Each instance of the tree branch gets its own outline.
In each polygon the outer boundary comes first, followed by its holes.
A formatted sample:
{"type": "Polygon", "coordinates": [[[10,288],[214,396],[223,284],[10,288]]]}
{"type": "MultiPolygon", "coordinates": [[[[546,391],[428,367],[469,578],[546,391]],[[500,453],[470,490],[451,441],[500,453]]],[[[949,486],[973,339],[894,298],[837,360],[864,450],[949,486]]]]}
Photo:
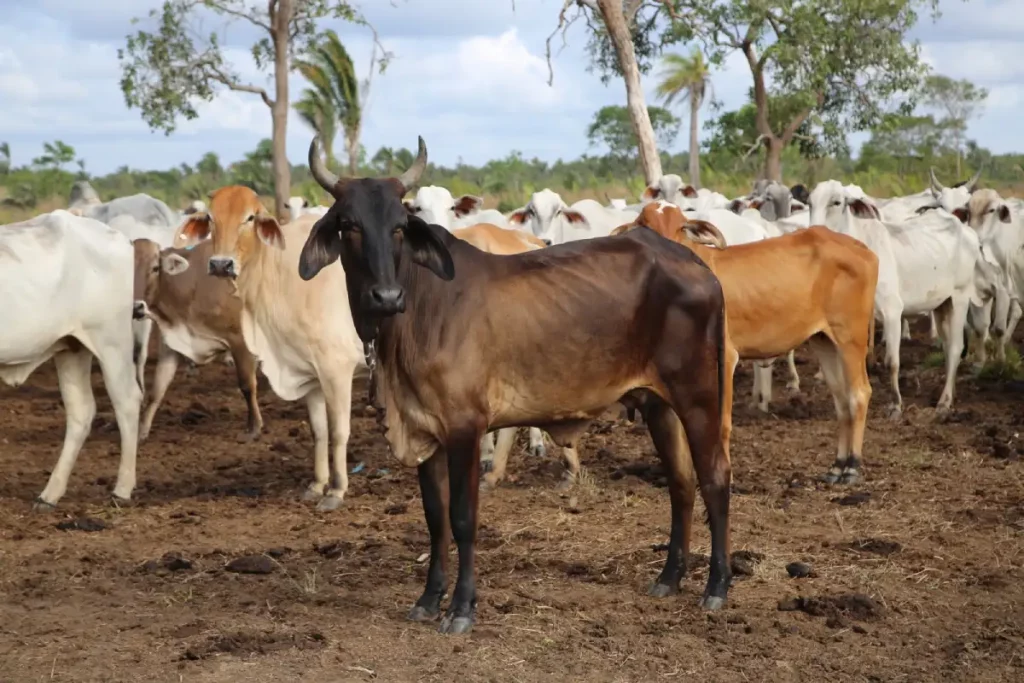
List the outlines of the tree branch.
{"type": "Polygon", "coordinates": [[[768,139],[768,135],[762,134],[755,141],[748,151],[743,155],[742,159],[745,160],[755,151],[756,151],[764,141],[768,139]]]}
{"type": "MultiPolygon", "coordinates": [[[[566,33],[568,29],[580,16],[580,12],[577,12],[572,18],[567,20],[566,13],[573,4],[578,3],[581,7],[585,1],[593,2],[593,0],[564,0],[562,8],[559,13],[558,20],[558,24],[554,30],[546,39],[546,61],[549,73],[549,77],[547,83],[550,88],[553,84],[553,72],[551,46],[552,39],[561,31],[563,40],[563,49],[566,45],[566,33]]],[[[596,10],[596,5],[592,5],[591,8],[596,10]]]]}
{"type": "MultiPolygon", "coordinates": [[[[217,12],[245,20],[254,25],[262,28],[271,32],[271,26],[261,21],[255,17],[238,10],[229,8],[225,3],[212,0],[201,0],[201,2],[196,3],[204,6],[217,12]]],[[[277,0],[273,0],[272,4],[277,0]]]]}
{"type": "Polygon", "coordinates": [[[241,92],[246,92],[260,95],[265,104],[272,109],[275,103],[269,96],[264,88],[256,86],[240,83],[226,74],[217,67],[211,64],[207,64],[206,67],[209,71],[210,77],[219,82],[230,90],[241,92]]]}

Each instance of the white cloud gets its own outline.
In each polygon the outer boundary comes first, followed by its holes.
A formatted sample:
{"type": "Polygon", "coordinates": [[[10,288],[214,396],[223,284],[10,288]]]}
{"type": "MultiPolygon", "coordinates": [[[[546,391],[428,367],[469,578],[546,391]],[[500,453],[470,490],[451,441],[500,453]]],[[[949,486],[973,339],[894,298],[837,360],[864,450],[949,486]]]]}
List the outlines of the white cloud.
{"type": "MultiPolygon", "coordinates": [[[[586,29],[579,24],[568,33],[568,47],[554,57],[554,86],[548,87],[544,42],[556,24],[560,3],[549,0],[516,0],[514,12],[510,0],[411,0],[394,6],[380,0],[367,0],[364,10],[396,57],[386,74],[375,76],[362,140],[371,155],[381,145],[413,147],[418,133],[426,138],[433,161],[479,163],[519,150],[527,157],[574,158],[589,151],[584,131],[596,109],[624,101],[624,85],[616,78],[606,87],[587,68],[586,29]]],[[[10,141],[18,165],[38,155],[43,141],[61,139],[76,147],[94,172],[106,172],[125,164],[137,168],[165,168],[183,162],[194,163],[205,151],[216,151],[225,162],[237,159],[271,134],[270,112],[256,94],[222,91],[212,102],[199,104],[199,119],[181,122],[173,136],[150,132],[136,111],[126,109],[119,85],[121,75],[116,53],[133,27],[129,21],[160,5],[160,0],[92,0],[5,0],[0,20],[0,138],[10,141]]],[[[1019,11],[1020,0],[942,0],[943,18],[933,25],[925,16],[913,33],[922,41],[925,57],[939,72],[975,81],[992,91],[985,116],[971,124],[970,136],[996,150],[1024,149],[1024,132],[1016,124],[1016,113],[1024,101],[1024,12],[1019,11]]],[[[743,57],[733,53],[712,75],[716,98],[731,110],[744,103],[752,79],[743,57]]],[[[228,32],[227,56],[245,82],[266,86],[273,97],[270,79],[256,69],[247,48],[253,32],[240,23],[228,32]]],[[[348,24],[328,21],[341,37],[364,75],[371,48],[368,30],[348,24]]],[[[289,156],[296,164],[304,159],[311,132],[293,113],[289,119],[289,156]]],[[[304,88],[300,77],[289,79],[293,100],[304,88]]],[[[650,103],[657,70],[643,80],[650,103]]],[[[680,135],[677,150],[686,144],[680,135]]]]}

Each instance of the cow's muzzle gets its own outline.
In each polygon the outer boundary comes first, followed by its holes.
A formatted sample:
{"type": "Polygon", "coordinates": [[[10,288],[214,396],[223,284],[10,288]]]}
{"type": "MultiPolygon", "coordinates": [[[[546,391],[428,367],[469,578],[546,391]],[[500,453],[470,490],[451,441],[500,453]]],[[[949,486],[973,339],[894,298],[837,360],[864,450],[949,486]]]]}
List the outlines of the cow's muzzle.
{"type": "Polygon", "coordinates": [[[147,318],[148,314],[148,305],[143,301],[135,301],[133,307],[133,312],[132,316],[134,320],[141,320],[147,318]]]}
{"type": "Polygon", "coordinates": [[[362,306],[365,311],[377,315],[392,315],[404,312],[405,308],[405,294],[403,288],[395,285],[391,286],[376,285],[368,288],[362,296],[362,306]]]}
{"type": "Polygon", "coordinates": [[[210,257],[208,264],[208,273],[213,276],[220,277],[224,277],[233,279],[237,277],[237,271],[235,259],[228,257],[210,257]]]}

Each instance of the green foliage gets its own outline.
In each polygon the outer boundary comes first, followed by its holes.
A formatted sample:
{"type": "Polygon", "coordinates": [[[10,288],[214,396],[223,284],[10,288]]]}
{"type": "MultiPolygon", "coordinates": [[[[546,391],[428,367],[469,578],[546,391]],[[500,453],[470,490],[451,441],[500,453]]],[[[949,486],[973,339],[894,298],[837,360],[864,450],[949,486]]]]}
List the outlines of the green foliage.
{"type": "Polygon", "coordinates": [[[8,142],[0,142],[0,155],[3,155],[0,159],[0,176],[6,175],[10,172],[11,158],[10,147],[8,142]]]}
{"type": "Polygon", "coordinates": [[[666,106],[670,106],[681,94],[683,102],[695,97],[698,108],[703,101],[710,86],[710,70],[702,52],[696,47],[689,56],[677,54],[666,54],[663,60],[663,70],[660,76],[660,80],[656,88],[656,94],[666,106]]]}
{"type": "MultiPolygon", "coordinates": [[[[333,151],[333,142],[339,122],[345,133],[350,158],[357,148],[362,119],[362,105],[361,88],[352,60],[335,32],[330,30],[323,33],[323,38],[310,52],[308,59],[295,60],[295,67],[311,86],[303,91],[301,99],[293,106],[306,122],[321,135],[330,165],[334,164],[333,151]]],[[[349,158],[350,173],[356,168],[356,160],[349,158]]]]}
{"type": "Polygon", "coordinates": [[[57,141],[44,143],[44,154],[33,159],[33,165],[43,168],[56,170],[61,169],[66,165],[75,161],[76,156],[74,148],[60,140],[55,140],[57,141]]]}
{"type": "MultiPolygon", "coordinates": [[[[587,130],[587,137],[592,147],[601,144],[607,147],[612,157],[624,161],[635,159],[638,154],[638,145],[628,109],[621,106],[605,106],[597,112],[587,130]]],[[[660,107],[652,106],[647,108],[652,125],[659,144],[663,149],[671,146],[678,132],[680,121],[668,110],[660,107]]]]}
{"type": "Polygon", "coordinates": [[[1006,350],[1006,359],[1002,361],[992,358],[978,372],[978,379],[990,381],[1011,381],[1024,379],[1024,370],[1019,353],[1014,344],[1008,343],[1006,350]]]}

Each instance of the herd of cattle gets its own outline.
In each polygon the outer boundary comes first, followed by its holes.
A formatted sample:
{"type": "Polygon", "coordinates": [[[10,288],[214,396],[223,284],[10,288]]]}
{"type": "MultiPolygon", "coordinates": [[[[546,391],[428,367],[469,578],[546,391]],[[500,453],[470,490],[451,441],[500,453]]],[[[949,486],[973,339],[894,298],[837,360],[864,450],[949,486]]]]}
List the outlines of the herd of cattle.
{"type": "Polygon", "coordinates": [[[501,479],[518,427],[530,427],[530,451],[543,455],[545,431],[562,450],[568,487],[580,473],[576,443],[589,422],[618,401],[643,416],[670,481],[671,527],[668,557],[651,595],[675,594],[686,567],[697,486],[706,505],[713,544],[703,606],[722,606],[728,589],[730,451],[734,367],[741,358],[755,361],[753,405],[768,410],[773,358],[789,354],[789,388],[800,389],[792,351],[807,341],[835,402],[839,425],[836,458],[823,478],[832,484],[858,481],[871,388],[865,371],[880,320],[891,389],[890,414],[900,415],[899,350],[909,316],[932,315],[932,332],[944,348],[946,383],[936,409],[949,410],[968,331],[982,361],[990,331],[1001,357],[1020,315],[1024,264],[1024,205],[977,186],[980,175],[946,188],[932,174],[930,187],[914,196],[872,199],[858,187],[825,180],[811,190],[758,180],[749,196],[733,199],[687,185],[675,174],[648,186],[638,204],[584,200],[570,206],[547,188],[511,214],[482,209],[481,198],[418,185],[427,161],[422,138],[415,163],[397,179],[338,178],[325,167],[315,138],[309,150],[310,172],[335,202],[322,208],[292,197],[290,221],[280,224],[250,188],[222,187],[180,213],[141,193],[103,203],[86,181],[75,184],[68,208],[0,228],[0,312],[0,378],[15,386],[53,357],[68,421],[62,453],[36,506],[56,506],[96,413],[90,378],[93,357],[98,360],[120,431],[121,461],[113,496],[129,500],[135,484],[137,443],[145,441],[181,358],[195,364],[231,358],[247,408],[246,439],[258,439],[263,426],[256,395],[258,368],[282,400],[305,400],[314,439],[314,476],[304,495],[324,511],[340,507],[348,488],[346,455],[355,376],[368,376],[378,421],[394,457],[417,470],[432,546],[426,588],[408,616],[421,621],[437,619],[448,588],[447,547],[453,536],[459,551],[458,579],[440,630],[453,634],[470,630],[476,611],[474,552],[481,458],[492,465],[482,480],[493,485],[501,479]],[[159,336],[159,357],[143,415],[146,351],[154,323],[159,336]]]}

